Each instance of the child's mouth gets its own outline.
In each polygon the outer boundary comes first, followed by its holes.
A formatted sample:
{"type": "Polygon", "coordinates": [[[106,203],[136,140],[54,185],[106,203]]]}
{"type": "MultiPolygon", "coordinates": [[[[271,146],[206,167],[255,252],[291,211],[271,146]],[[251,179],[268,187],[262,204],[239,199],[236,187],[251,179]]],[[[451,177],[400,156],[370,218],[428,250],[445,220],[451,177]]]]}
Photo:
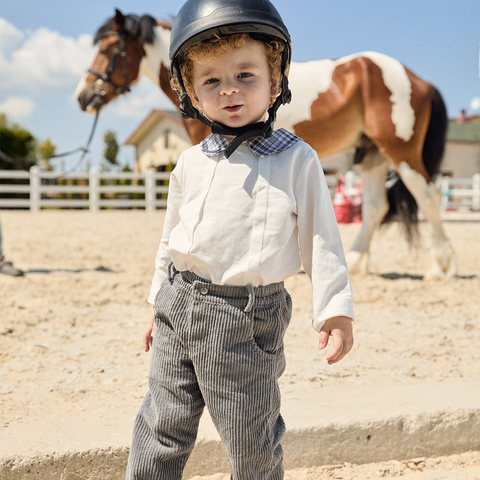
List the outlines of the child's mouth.
{"type": "Polygon", "coordinates": [[[229,113],[235,113],[239,112],[242,107],[242,105],[232,105],[224,107],[224,111],[225,110],[229,113]]]}

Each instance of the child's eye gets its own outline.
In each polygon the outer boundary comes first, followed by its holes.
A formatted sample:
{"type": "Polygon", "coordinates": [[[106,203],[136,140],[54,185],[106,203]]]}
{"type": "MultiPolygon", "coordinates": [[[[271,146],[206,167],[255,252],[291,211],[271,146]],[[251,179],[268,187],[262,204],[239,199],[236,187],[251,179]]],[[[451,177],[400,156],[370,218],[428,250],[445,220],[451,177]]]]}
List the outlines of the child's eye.
{"type": "Polygon", "coordinates": [[[217,80],[219,79],[213,78],[206,80],[205,84],[207,85],[209,84],[213,84],[219,81],[217,80]]]}
{"type": "Polygon", "coordinates": [[[253,75],[251,75],[251,74],[247,72],[244,72],[238,75],[239,78],[247,78],[253,75]]]}

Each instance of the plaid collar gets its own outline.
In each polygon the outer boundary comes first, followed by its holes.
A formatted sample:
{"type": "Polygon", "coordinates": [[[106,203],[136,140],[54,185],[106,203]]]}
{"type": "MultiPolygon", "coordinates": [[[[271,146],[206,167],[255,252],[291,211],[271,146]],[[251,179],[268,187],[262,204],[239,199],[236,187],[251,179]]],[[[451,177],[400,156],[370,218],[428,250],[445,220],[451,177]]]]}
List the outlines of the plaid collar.
{"type": "MultiPolygon", "coordinates": [[[[285,150],[297,142],[300,138],[284,129],[279,129],[274,131],[271,137],[267,138],[260,137],[245,141],[257,158],[261,158],[273,153],[276,153],[285,150]]],[[[215,156],[226,149],[230,142],[229,140],[222,136],[217,134],[211,134],[201,142],[202,152],[208,156],[215,156]]]]}

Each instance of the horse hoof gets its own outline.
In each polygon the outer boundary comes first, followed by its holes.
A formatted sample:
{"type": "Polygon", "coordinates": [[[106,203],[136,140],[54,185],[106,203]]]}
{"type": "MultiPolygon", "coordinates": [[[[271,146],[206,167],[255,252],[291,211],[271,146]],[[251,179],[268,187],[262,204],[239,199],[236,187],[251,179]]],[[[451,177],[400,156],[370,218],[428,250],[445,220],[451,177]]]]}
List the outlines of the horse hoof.
{"type": "Polygon", "coordinates": [[[429,272],[425,275],[424,280],[447,280],[456,276],[458,272],[458,266],[456,254],[449,242],[447,242],[433,260],[433,264],[429,272]]]}
{"type": "Polygon", "coordinates": [[[439,265],[435,265],[424,277],[424,281],[435,281],[448,280],[454,277],[457,273],[457,267],[455,262],[452,264],[448,266],[450,267],[443,269],[439,265]]]}
{"type": "Polygon", "coordinates": [[[452,278],[456,276],[458,272],[458,266],[456,256],[452,257],[454,258],[451,258],[450,264],[445,274],[448,279],[452,278]]]}
{"type": "Polygon", "coordinates": [[[423,277],[423,281],[426,282],[436,282],[441,281],[446,279],[446,276],[443,274],[436,274],[428,273],[423,277]]]}
{"type": "Polygon", "coordinates": [[[346,259],[348,270],[350,275],[357,275],[355,274],[364,275],[368,275],[368,260],[369,262],[368,254],[362,253],[352,250],[346,253],[346,259]]]}

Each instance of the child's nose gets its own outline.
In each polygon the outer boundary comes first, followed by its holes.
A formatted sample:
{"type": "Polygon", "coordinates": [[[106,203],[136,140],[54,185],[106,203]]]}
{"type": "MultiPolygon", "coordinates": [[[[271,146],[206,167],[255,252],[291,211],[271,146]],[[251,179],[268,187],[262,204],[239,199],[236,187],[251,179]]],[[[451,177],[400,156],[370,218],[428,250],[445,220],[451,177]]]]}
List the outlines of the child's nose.
{"type": "Polygon", "coordinates": [[[231,95],[235,93],[238,93],[239,89],[238,82],[232,79],[233,80],[227,80],[223,82],[221,94],[224,95],[231,95]]]}

